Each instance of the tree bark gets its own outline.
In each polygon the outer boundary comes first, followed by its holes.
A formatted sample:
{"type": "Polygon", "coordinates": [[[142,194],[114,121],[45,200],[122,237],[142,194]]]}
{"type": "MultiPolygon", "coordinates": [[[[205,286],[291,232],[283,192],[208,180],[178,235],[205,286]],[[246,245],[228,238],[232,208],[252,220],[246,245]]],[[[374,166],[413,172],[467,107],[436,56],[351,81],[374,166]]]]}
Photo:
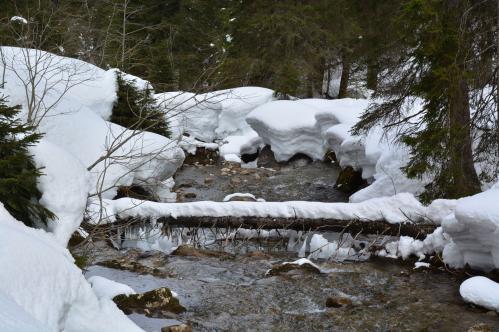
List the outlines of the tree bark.
{"type": "Polygon", "coordinates": [[[466,80],[462,77],[461,73],[457,73],[455,82],[451,83],[449,102],[449,118],[450,148],[450,155],[449,166],[450,174],[448,194],[450,198],[457,198],[472,195],[480,192],[480,183],[474,165],[472,150],[472,144],[470,119],[469,90],[466,80]]]}
{"type": "Polygon", "coordinates": [[[376,91],[378,86],[378,80],[379,68],[378,64],[374,61],[370,60],[367,65],[367,73],[366,84],[367,88],[371,90],[376,91]]]}
{"type": "Polygon", "coordinates": [[[274,229],[284,229],[300,231],[317,231],[344,232],[354,234],[373,234],[397,236],[410,236],[417,239],[423,239],[435,230],[436,226],[431,224],[411,223],[391,224],[382,220],[369,221],[351,220],[318,219],[290,218],[278,218],[246,217],[229,217],[161,217],[156,222],[163,223],[164,227],[191,227],[214,228],[230,228],[263,229],[267,230],[274,229]]]}
{"type": "Polygon", "coordinates": [[[350,79],[351,63],[348,55],[344,54],[342,58],[342,70],[340,84],[338,96],[339,99],[348,97],[348,87],[350,79]]]}

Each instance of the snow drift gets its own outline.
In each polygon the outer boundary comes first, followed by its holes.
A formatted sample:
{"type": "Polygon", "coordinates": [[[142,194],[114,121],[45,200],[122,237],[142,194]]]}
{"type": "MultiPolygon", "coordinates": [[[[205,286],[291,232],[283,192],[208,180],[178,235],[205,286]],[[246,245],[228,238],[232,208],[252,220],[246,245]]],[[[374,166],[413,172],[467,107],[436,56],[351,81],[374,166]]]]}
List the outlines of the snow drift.
{"type": "Polygon", "coordinates": [[[122,313],[111,300],[97,298],[80,270],[74,265],[72,257],[65,248],[56,243],[52,235],[42,230],[38,230],[26,227],[20,222],[11,217],[0,202],[0,271],[0,308],[8,308],[0,312],[0,331],[64,331],[69,332],[142,331],[122,313]]]}

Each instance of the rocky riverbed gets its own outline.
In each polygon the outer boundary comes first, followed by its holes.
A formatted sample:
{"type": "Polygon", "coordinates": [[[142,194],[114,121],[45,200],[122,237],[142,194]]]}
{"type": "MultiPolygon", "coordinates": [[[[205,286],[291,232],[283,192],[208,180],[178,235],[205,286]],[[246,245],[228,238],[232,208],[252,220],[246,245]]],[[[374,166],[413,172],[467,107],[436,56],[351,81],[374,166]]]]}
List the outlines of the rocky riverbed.
{"type": "MultiPolygon", "coordinates": [[[[296,252],[287,250],[286,239],[266,239],[259,241],[243,241],[245,250],[239,250],[241,243],[226,241],[223,245],[211,247],[211,251],[184,245],[170,254],[157,251],[145,252],[137,249],[115,250],[103,241],[94,243],[88,248],[89,264],[86,270],[86,277],[98,275],[129,285],[139,293],[165,287],[176,293],[181,306],[185,309],[146,316],[141,309],[129,316],[146,331],[168,331],[165,327],[185,323],[195,331],[497,331],[499,326],[499,318],[496,313],[469,306],[459,296],[458,289],[462,278],[440,268],[414,269],[414,263],[380,258],[339,262],[318,261],[319,272],[313,268],[294,268],[276,269],[280,264],[298,259],[296,252]]],[[[214,165],[184,165],[175,177],[179,201],[213,200],[222,201],[226,195],[238,192],[248,192],[269,201],[305,200],[326,201],[346,201],[346,196],[333,187],[339,170],[330,163],[308,163],[300,161],[277,168],[242,168],[232,164],[214,165]]]]}

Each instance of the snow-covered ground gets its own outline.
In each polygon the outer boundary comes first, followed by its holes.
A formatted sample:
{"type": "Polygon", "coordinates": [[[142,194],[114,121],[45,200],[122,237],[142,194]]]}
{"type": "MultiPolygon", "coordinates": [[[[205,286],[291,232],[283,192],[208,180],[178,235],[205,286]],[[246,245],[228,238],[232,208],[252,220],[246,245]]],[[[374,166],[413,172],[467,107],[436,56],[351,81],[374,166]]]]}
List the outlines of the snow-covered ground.
{"type": "MultiPolygon", "coordinates": [[[[44,175],[40,180],[39,187],[43,194],[42,203],[54,211],[59,218],[50,224],[50,229],[55,233],[58,240],[65,245],[82,220],[87,201],[87,197],[98,193],[107,198],[114,198],[118,186],[144,183],[160,192],[165,189],[163,181],[171,177],[183,162],[184,154],[175,141],[149,132],[137,133],[107,121],[111,114],[113,105],[117,97],[116,69],[105,71],[87,63],[41,51],[8,47],[0,47],[6,66],[0,69],[5,76],[5,85],[0,94],[6,97],[10,105],[22,105],[22,117],[26,120],[29,116],[44,135],[43,140],[31,150],[38,166],[44,167],[44,175]]],[[[125,79],[133,80],[138,87],[146,85],[145,81],[127,75],[125,79]]]]}
{"type": "Polygon", "coordinates": [[[0,307],[7,310],[0,310],[0,331],[60,331],[73,332],[93,331],[97,332],[112,331],[142,331],[122,313],[111,300],[97,297],[79,269],[74,265],[72,256],[64,247],[57,243],[52,235],[42,230],[29,228],[13,218],[8,213],[0,203],[0,290],[0,307]]]}

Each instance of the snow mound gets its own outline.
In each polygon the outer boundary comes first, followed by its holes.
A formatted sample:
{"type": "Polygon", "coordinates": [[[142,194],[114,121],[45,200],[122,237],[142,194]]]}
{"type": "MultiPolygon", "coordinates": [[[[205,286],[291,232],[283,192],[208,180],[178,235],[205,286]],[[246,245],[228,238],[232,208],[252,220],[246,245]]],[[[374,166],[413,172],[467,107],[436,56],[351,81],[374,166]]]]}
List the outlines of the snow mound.
{"type": "Polygon", "coordinates": [[[91,285],[94,292],[98,298],[103,298],[111,300],[118,295],[122,294],[126,295],[137,294],[130,286],[99,276],[93,276],[88,279],[88,281],[91,285]]]}
{"type": "Polygon", "coordinates": [[[478,277],[473,277],[466,280],[462,283],[459,290],[462,297],[465,301],[494,311],[499,312],[499,284],[485,277],[477,276],[478,277]]]}
{"type": "Polygon", "coordinates": [[[53,233],[58,242],[62,245],[66,246],[72,234],[79,226],[82,221],[86,206],[88,193],[90,189],[89,173],[79,160],[64,150],[44,139],[43,139],[36,145],[31,147],[30,151],[34,156],[34,160],[37,166],[43,168],[43,174],[38,181],[38,189],[43,193],[40,202],[57,216],[58,219],[49,221],[49,228],[53,233]]]}
{"type": "Polygon", "coordinates": [[[73,259],[67,250],[55,241],[52,235],[42,230],[28,228],[10,216],[0,202],[0,271],[0,308],[14,301],[17,305],[5,311],[0,309],[0,330],[7,331],[11,328],[15,331],[23,331],[31,325],[37,325],[32,331],[61,331],[74,332],[93,331],[98,332],[113,331],[142,331],[127,318],[116,306],[112,301],[104,299],[99,300],[84,277],[81,271],[73,263],[73,259]],[[26,316],[32,317],[25,320],[26,316]]]}
{"type": "Polygon", "coordinates": [[[304,154],[315,160],[322,160],[327,150],[320,132],[316,126],[315,114],[320,110],[315,107],[293,101],[281,100],[267,103],[257,108],[248,115],[246,120],[250,125],[258,134],[266,145],[270,145],[277,161],[281,162],[286,161],[298,153],[304,154]]]}
{"type": "MultiPolygon", "coordinates": [[[[116,92],[117,86],[115,69],[105,70],[79,60],[59,56],[39,50],[10,47],[0,47],[5,61],[5,67],[0,67],[1,74],[5,76],[5,85],[0,91],[0,95],[5,95],[11,105],[22,105],[22,119],[31,118],[38,127],[38,131],[44,133],[43,143],[32,149],[38,164],[46,167],[47,176],[41,179],[40,185],[43,195],[42,202],[56,213],[60,220],[50,224],[60,243],[65,243],[81,219],[82,197],[95,194],[97,190],[103,190],[103,197],[114,198],[118,186],[128,186],[132,184],[146,185],[153,190],[164,190],[163,181],[171,177],[184,160],[184,154],[175,141],[149,132],[138,133],[107,121],[110,116],[117,97],[116,92]],[[87,185],[84,172],[86,168],[90,169],[89,181],[91,185],[87,185]],[[26,90],[31,88],[30,77],[34,80],[34,94],[26,90]],[[64,191],[57,191],[65,186],[64,191]],[[40,106],[33,108],[32,104],[40,106]]],[[[126,74],[126,79],[132,80],[140,89],[150,83],[126,74]]]]}
{"type": "Polygon", "coordinates": [[[443,257],[445,262],[452,267],[462,267],[467,263],[473,268],[487,271],[499,267],[499,188],[496,186],[489,190],[475,195],[457,200],[454,214],[451,214],[444,218],[442,224],[443,230],[451,236],[453,243],[445,248],[443,257]]]}
{"type": "Polygon", "coordinates": [[[273,100],[273,90],[257,87],[242,87],[217,91],[204,94],[196,94],[182,91],[157,94],[155,96],[158,103],[162,108],[173,132],[173,137],[179,137],[185,133],[194,138],[206,142],[212,142],[218,139],[224,139],[230,136],[244,136],[251,130],[245,120],[246,115],[258,106],[273,100]]]}

